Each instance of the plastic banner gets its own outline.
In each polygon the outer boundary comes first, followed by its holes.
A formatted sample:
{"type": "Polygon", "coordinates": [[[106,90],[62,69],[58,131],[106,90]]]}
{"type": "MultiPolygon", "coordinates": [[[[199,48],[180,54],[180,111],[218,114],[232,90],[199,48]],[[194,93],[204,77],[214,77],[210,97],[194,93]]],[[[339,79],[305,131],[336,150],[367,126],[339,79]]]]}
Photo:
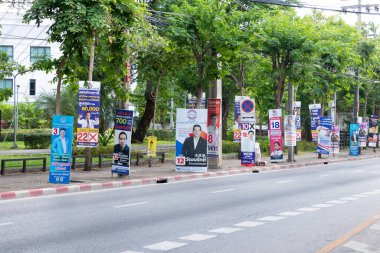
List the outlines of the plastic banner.
{"type": "Polygon", "coordinates": [[[370,147],[376,147],[378,139],[378,126],[379,116],[377,115],[371,115],[369,120],[369,124],[368,145],[370,147]]]}
{"type": "Polygon", "coordinates": [[[350,124],[350,156],[358,156],[359,154],[359,138],[358,134],[359,130],[359,124],[350,124]]]}
{"type": "Polygon", "coordinates": [[[331,135],[333,124],[332,119],[329,117],[320,117],[320,123],[318,127],[317,128],[318,132],[317,151],[318,154],[325,154],[329,155],[330,151],[331,143],[331,135]]]}
{"type": "Polygon", "coordinates": [[[245,122],[241,123],[241,165],[246,166],[254,166],[255,164],[255,139],[256,141],[255,134],[255,126],[253,122],[254,121],[250,122],[245,122]]]}
{"type": "Polygon", "coordinates": [[[147,155],[151,157],[156,157],[157,138],[156,136],[148,136],[147,141],[147,155]]]}
{"type": "Polygon", "coordinates": [[[309,107],[310,114],[311,126],[312,139],[313,141],[317,141],[318,139],[318,132],[317,128],[319,125],[319,120],[321,113],[321,104],[310,104],[309,107]]]}
{"type": "Polygon", "coordinates": [[[54,115],[53,118],[52,133],[51,146],[50,165],[49,182],[56,184],[69,184],[70,180],[70,173],[72,153],[73,132],[74,124],[74,117],[72,116],[54,115]]]}
{"type": "Polygon", "coordinates": [[[296,146],[296,132],[295,123],[294,118],[295,120],[295,115],[286,115],[284,118],[284,132],[285,146],[296,146]]]}
{"type": "Polygon", "coordinates": [[[208,99],[208,104],[207,131],[208,135],[207,139],[208,145],[208,157],[218,158],[219,154],[219,142],[221,111],[221,99],[208,99]]]}
{"type": "Polygon", "coordinates": [[[282,130],[282,110],[280,109],[272,109],[270,110],[269,111],[269,128],[270,150],[270,156],[271,162],[283,162],[283,151],[282,130]]]}
{"type": "Polygon", "coordinates": [[[362,147],[366,147],[367,145],[368,126],[367,122],[364,122],[359,124],[359,146],[362,147]]]}
{"type": "Polygon", "coordinates": [[[115,129],[114,146],[113,157],[112,168],[111,172],[123,175],[130,175],[130,155],[131,139],[133,123],[133,111],[120,109],[116,109],[115,120],[115,129]]]}
{"type": "Polygon", "coordinates": [[[184,109],[178,108],[176,112],[176,171],[183,172],[207,172],[207,129],[206,125],[207,119],[207,109],[184,109]]]}
{"type": "Polygon", "coordinates": [[[336,154],[340,152],[339,141],[340,143],[340,127],[338,126],[333,126],[331,134],[331,152],[336,154]]]}
{"type": "Polygon", "coordinates": [[[84,86],[84,82],[80,80],[79,84],[78,99],[78,108],[77,131],[77,136],[76,147],[95,147],[98,145],[99,123],[100,99],[100,82],[92,82],[88,81],[88,88],[84,86]]]}
{"type": "Polygon", "coordinates": [[[233,141],[236,142],[240,142],[241,138],[240,124],[242,119],[241,117],[240,106],[241,100],[245,99],[249,99],[249,97],[245,96],[235,96],[234,116],[234,132],[233,141]]]}
{"type": "Polygon", "coordinates": [[[294,112],[295,118],[296,136],[296,141],[301,141],[302,139],[302,133],[301,116],[301,101],[295,101],[294,104],[294,112]]]}
{"type": "MultiPolygon", "coordinates": [[[[190,109],[195,109],[197,106],[197,97],[195,96],[190,95],[192,94],[188,94],[187,104],[187,108],[190,109]]],[[[202,93],[202,97],[201,104],[200,108],[203,109],[204,109],[206,104],[205,93],[202,93]]]]}

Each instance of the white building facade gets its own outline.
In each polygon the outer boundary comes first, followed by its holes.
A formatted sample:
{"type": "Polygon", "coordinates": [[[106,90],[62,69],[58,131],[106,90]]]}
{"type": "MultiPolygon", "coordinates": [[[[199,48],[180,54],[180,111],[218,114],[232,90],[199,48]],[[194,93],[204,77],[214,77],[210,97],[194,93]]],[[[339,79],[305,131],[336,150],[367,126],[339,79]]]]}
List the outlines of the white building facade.
{"type": "MultiPolygon", "coordinates": [[[[32,63],[43,57],[56,58],[60,57],[61,53],[59,49],[60,44],[56,43],[49,43],[47,32],[49,28],[49,23],[43,24],[38,28],[34,23],[28,24],[22,22],[25,10],[19,10],[12,8],[5,4],[0,4],[0,51],[7,53],[9,57],[19,64],[24,66],[28,69],[32,63]]],[[[35,71],[22,74],[14,72],[12,76],[6,77],[0,81],[0,89],[9,88],[16,91],[14,94],[19,102],[34,102],[41,94],[52,94],[56,88],[56,84],[52,82],[56,72],[47,73],[44,71],[35,71]]],[[[6,102],[12,105],[15,101],[14,95],[6,102]]]]}

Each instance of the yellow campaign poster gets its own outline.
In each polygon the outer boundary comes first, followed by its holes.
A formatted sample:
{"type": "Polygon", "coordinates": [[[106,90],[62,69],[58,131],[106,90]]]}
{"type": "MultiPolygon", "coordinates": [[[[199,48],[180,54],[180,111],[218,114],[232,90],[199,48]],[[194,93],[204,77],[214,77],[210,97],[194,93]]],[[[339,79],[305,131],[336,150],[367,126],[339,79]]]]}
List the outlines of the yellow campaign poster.
{"type": "Polygon", "coordinates": [[[157,138],[158,137],[152,136],[148,136],[147,151],[147,155],[153,157],[157,156],[156,155],[157,138]]]}

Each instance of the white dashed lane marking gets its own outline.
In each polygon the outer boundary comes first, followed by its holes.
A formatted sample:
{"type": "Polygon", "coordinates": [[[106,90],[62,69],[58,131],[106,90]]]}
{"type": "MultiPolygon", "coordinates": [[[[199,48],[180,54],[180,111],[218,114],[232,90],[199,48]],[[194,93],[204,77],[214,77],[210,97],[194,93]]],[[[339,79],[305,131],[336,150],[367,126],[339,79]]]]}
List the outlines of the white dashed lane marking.
{"type": "Polygon", "coordinates": [[[164,241],[162,242],[145,246],[143,247],[145,248],[153,250],[160,250],[165,251],[170,250],[181,247],[187,245],[187,243],[176,242],[170,241],[164,241]]]}
{"type": "Polygon", "coordinates": [[[255,227],[266,223],[264,222],[258,222],[248,221],[244,221],[246,222],[237,223],[239,224],[234,224],[235,226],[246,227],[255,227]]]}
{"type": "Polygon", "coordinates": [[[287,218],[289,217],[274,216],[265,216],[267,217],[263,217],[256,220],[265,221],[277,221],[282,220],[287,218]]]}
{"type": "Polygon", "coordinates": [[[213,229],[215,230],[211,230],[208,232],[217,233],[221,233],[226,234],[235,232],[243,230],[241,228],[227,227],[221,227],[223,228],[213,229]]]}
{"type": "Polygon", "coordinates": [[[226,192],[233,191],[236,189],[227,189],[223,190],[216,191],[210,192],[214,194],[217,193],[221,193],[226,192]]]}
{"type": "Polygon", "coordinates": [[[380,223],[377,223],[373,225],[369,228],[380,231],[380,223]]]}
{"type": "Polygon", "coordinates": [[[131,251],[125,251],[123,252],[120,253],[142,253],[144,252],[131,251]]]}
{"type": "Polygon", "coordinates": [[[137,202],[139,203],[134,203],[122,205],[114,206],[114,208],[121,208],[130,207],[134,206],[141,205],[149,203],[150,202],[137,202]]]}
{"type": "Polygon", "coordinates": [[[313,208],[309,207],[305,207],[303,208],[297,209],[297,211],[306,212],[311,212],[316,211],[321,209],[319,208],[313,208]]]}
{"type": "Polygon", "coordinates": [[[303,214],[303,212],[282,212],[284,213],[280,213],[277,215],[288,216],[297,216],[303,214]]]}
{"type": "Polygon", "coordinates": [[[285,181],[279,181],[275,183],[282,184],[291,182],[294,180],[283,180],[285,181]]]}
{"type": "Polygon", "coordinates": [[[327,177],[332,175],[330,174],[322,174],[324,175],[320,175],[320,177],[327,177]]]}
{"type": "Polygon", "coordinates": [[[216,236],[216,235],[199,234],[193,234],[191,235],[186,236],[178,238],[180,239],[194,241],[202,241],[207,240],[213,238],[217,237],[216,236]]]}
{"type": "Polygon", "coordinates": [[[379,192],[371,191],[373,192],[369,192],[361,193],[364,195],[375,195],[379,194],[379,192]]]}
{"type": "Polygon", "coordinates": [[[366,244],[352,240],[344,244],[345,247],[358,251],[364,253],[374,253],[378,252],[377,250],[366,244]]]}
{"type": "Polygon", "coordinates": [[[347,201],[337,200],[334,200],[326,202],[328,204],[343,204],[349,202],[347,201]]]}
{"type": "Polygon", "coordinates": [[[343,197],[339,199],[342,200],[347,200],[350,201],[357,200],[360,198],[352,197],[343,197]]]}
{"type": "Polygon", "coordinates": [[[334,206],[331,204],[315,204],[317,205],[312,205],[313,207],[320,208],[324,208],[334,206]]]}
{"type": "Polygon", "coordinates": [[[13,222],[3,222],[5,223],[0,223],[0,227],[1,226],[13,225],[15,223],[13,222]]]}

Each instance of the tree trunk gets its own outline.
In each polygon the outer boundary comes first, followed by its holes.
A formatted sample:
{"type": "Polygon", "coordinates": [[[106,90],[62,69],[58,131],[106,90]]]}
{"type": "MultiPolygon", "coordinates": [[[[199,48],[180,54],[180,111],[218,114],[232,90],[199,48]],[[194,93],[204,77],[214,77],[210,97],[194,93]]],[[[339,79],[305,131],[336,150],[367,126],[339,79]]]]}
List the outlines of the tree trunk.
{"type": "Polygon", "coordinates": [[[160,76],[157,82],[155,93],[156,97],[155,95],[154,106],[153,123],[153,128],[152,135],[154,136],[155,125],[156,117],[156,111],[157,105],[158,95],[160,87],[160,84],[161,76],[160,76]]]}
{"type": "Polygon", "coordinates": [[[60,115],[61,113],[61,90],[62,78],[63,74],[62,73],[62,69],[66,61],[66,58],[64,57],[59,64],[57,70],[57,79],[58,77],[57,85],[57,89],[55,107],[55,113],[56,115],[60,115]]]}
{"type": "Polygon", "coordinates": [[[324,116],[325,108],[325,101],[326,99],[324,94],[322,94],[321,109],[321,116],[324,116]]]}
{"type": "MultiPolygon", "coordinates": [[[[94,38],[91,44],[90,51],[89,69],[88,76],[88,81],[92,81],[93,75],[94,60],[95,46],[95,38],[94,38]]],[[[92,160],[91,155],[91,148],[87,147],[85,149],[85,160],[84,171],[91,171],[92,160]]]]}
{"type": "Polygon", "coordinates": [[[202,63],[202,57],[203,56],[200,55],[196,56],[198,69],[198,78],[196,90],[197,103],[195,108],[198,109],[200,109],[202,104],[203,86],[202,87],[203,79],[203,73],[204,67],[202,63]]]}
{"type": "Polygon", "coordinates": [[[135,130],[133,141],[138,142],[143,142],[150,124],[153,118],[155,109],[155,106],[156,94],[153,92],[152,81],[148,79],[146,87],[145,94],[146,103],[144,112],[139,124],[138,125],[136,131],[135,130]]]}
{"type": "Polygon", "coordinates": [[[279,76],[273,88],[274,88],[274,93],[275,105],[276,109],[280,109],[283,97],[285,84],[285,69],[279,69],[279,76]]]}
{"type": "Polygon", "coordinates": [[[365,101],[364,106],[363,119],[363,123],[366,116],[367,110],[368,99],[369,93],[367,90],[365,93],[365,101]]]}
{"type": "Polygon", "coordinates": [[[228,128],[227,123],[230,111],[231,105],[232,105],[232,101],[234,101],[234,97],[231,91],[232,90],[231,88],[228,92],[228,89],[223,89],[223,93],[224,97],[222,97],[222,139],[227,140],[227,132],[228,128]]]}

